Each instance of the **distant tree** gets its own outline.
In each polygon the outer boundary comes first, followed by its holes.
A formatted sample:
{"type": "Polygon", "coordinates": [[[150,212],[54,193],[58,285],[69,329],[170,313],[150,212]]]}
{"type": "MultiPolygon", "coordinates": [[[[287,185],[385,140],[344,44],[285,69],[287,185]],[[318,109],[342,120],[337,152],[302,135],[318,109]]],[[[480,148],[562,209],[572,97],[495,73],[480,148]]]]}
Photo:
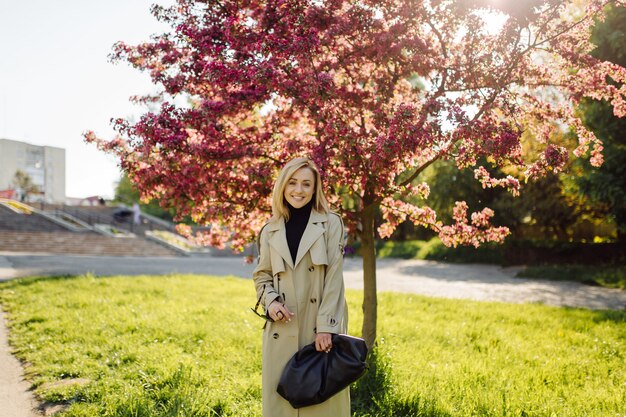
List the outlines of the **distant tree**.
{"type": "MultiPolygon", "coordinates": [[[[484,189],[480,183],[476,181],[475,173],[472,168],[459,169],[451,159],[436,162],[425,170],[422,179],[429,184],[430,190],[428,201],[429,206],[435,210],[442,221],[449,222],[453,219],[453,209],[455,201],[466,201],[469,207],[487,206],[495,209],[493,222],[510,228],[516,224],[509,212],[501,212],[500,207],[495,210],[501,197],[517,201],[507,190],[498,187],[484,189]]],[[[477,162],[486,167],[491,177],[502,177],[506,175],[496,167],[491,167],[484,159],[477,162]]]]}
{"type": "Polygon", "coordinates": [[[582,207],[576,199],[564,192],[564,185],[561,178],[561,174],[550,173],[536,181],[525,184],[523,188],[524,193],[520,199],[517,208],[525,218],[518,219],[519,225],[526,222],[544,239],[567,241],[570,237],[571,229],[583,214],[582,207]]]}
{"type": "Polygon", "coordinates": [[[12,182],[13,186],[20,190],[20,197],[21,201],[25,201],[30,194],[36,194],[41,192],[40,187],[34,184],[30,175],[23,171],[18,169],[15,173],[12,182]]]}
{"type": "Polygon", "coordinates": [[[172,221],[174,216],[171,210],[165,209],[160,206],[158,202],[154,199],[147,203],[140,200],[140,193],[133,185],[126,174],[123,174],[116,186],[114,199],[116,202],[131,206],[135,203],[139,203],[142,212],[161,218],[165,220],[172,221]]]}
{"type": "Polygon", "coordinates": [[[457,169],[473,168],[476,178],[486,187],[504,187],[517,194],[520,182],[513,177],[493,178],[478,161],[482,158],[496,166],[519,165],[531,179],[562,169],[569,157],[567,150],[549,141],[553,123],[575,127],[580,140],[575,156],[590,155],[594,166],[602,163],[601,144],[583,125],[572,109],[585,95],[614,101],[616,114],[626,116],[625,93],[606,83],[607,74],[626,82],[626,69],[590,56],[589,34],[595,18],[611,1],[589,0],[581,10],[578,1],[548,0],[492,1],[488,0],[438,1],[387,0],[222,0],[218,1],[178,0],[171,8],[153,7],[155,16],[173,29],[138,46],[117,43],[113,55],[148,73],[163,92],[159,111],[145,113],[137,123],[118,118],[114,125],[120,136],[111,141],[99,139],[90,131],[85,139],[120,157],[121,165],[144,197],[161,199],[197,222],[212,224],[206,240],[219,246],[229,239],[237,248],[252,240],[270,213],[269,198],[275,173],[291,157],[309,154],[324,172],[324,182],[331,187],[331,204],[343,214],[350,231],[361,239],[364,271],[363,336],[370,346],[375,342],[377,310],[375,236],[389,237],[397,225],[406,220],[435,231],[446,245],[472,244],[503,240],[509,229],[492,225],[493,210],[483,207],[471,214],[465,201],[456,202],[451,223],[442,222],[430,206],[407,203],[410,196],[428,196],[428,184],[414,185],[426,168],[438,160],[454,160],[457,169]],[[522,140],[535,140],[541,145],[532,159],[522,159],[522,140]],[[523,138],[524,120],[537,120],[535,136],[523,138]],[[190,97],[190,106],[179,106],[172,97],[190,97]],[[379,209],[385,222],[376,229],[373,224],[379,209]],[[502,18],[500,27],[489,26],[494,16],[502,18]],[[350,208],[343,205],[346,200],[357,204],[350,208]]]}
{"type": "MultiPolygon", "coordinates": [[[[576,162],[582,169],[582,175],[577,176],[577,181],[580,193],[599,203],[605,204],[618,229],[618,240],[624,240],[626,236],[626,119],[615,117],[613,104],[606,100],[597,101],[585,99],[580,106],[583,122],[603,141],[605,160],[604,164],[599,168],[591,167],[587,161],[580,160],[576,162]]],[[[600,59],[612,62],[618,65],[626,66],[626,7],[613,7],[608,10],[605,22],[599,22],[593,31],[592,42],[598,46],[591,54],[600,59]]],[[[616,88],[626,89],[625,80],[611,80],[616,88]]]]}
{"type": "MultiPolygon", "coordinates": [[[[574,198],[565,192],[560,174],[548,173],[543,177],[520,185],[520,196],[516,198],[505,190],[498,188],[483,189],[476,180],[474,171],[470,169],[458,170],[451,161],[439,161],[428,169],[423,176],[430,186],[429,204],[438,214],[442,221],[451,221],[453,214],[450,206],[456,201],[462,200],[467,202],[470,207],[485,205],[494,209],[495,213],[493,221],[510,229],[512,238],[521,237],[517,234],[523,224],[530,224],[535,232],[545,239],[568,239],[569,230],[584,213],[583,208],[574,198]]],[[[507,175],[497,168],[489,167],[489,174],[493,177],[501,177],[507,175]]],[[[514,176],[523,181],[523,174],[514,176]]]]}
{"type": "Polygon", "coordinates": [[[128,178],[128,176],[124,173],[117,184],[115,188],[115,193],[114,200],[117,202],[128,205],[131,205],[136,202],[139,202],[140,198],[139,192],[132,184],[128,178]]]}

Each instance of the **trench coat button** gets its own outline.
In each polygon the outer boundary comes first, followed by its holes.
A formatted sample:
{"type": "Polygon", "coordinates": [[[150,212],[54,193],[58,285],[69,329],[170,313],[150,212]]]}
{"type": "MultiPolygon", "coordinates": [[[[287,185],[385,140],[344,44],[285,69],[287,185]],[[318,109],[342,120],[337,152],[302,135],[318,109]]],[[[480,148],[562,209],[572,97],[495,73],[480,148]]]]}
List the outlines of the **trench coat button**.
{"type": "Polygon", "coordinates": [[[313,272],[314,270],[314,266],[312,266],[308,268],[309,272],[313,272]]]}
{"type": "Polygon", "coordinates": [[[310,301],[312,303],[316,303],[317,299],[316,301],[316,298],[311,298],[310,301]]]}
{"type": "Polygon", "coordinates": [[[313,330],[314,333],[317,333],[317,329],[316,326],[313,330]]]}
{"type": "Polygon", "coordinates": [[[330,324],[333,325],[335,324],[335,319],[333,318],[330,319],[330,324]]]}
{"type": "Polygon", "coordinates": [[[275,333],[271,336],[275,339],[278,339],[279,338],[279,334],[277,333],[275,333]]]}

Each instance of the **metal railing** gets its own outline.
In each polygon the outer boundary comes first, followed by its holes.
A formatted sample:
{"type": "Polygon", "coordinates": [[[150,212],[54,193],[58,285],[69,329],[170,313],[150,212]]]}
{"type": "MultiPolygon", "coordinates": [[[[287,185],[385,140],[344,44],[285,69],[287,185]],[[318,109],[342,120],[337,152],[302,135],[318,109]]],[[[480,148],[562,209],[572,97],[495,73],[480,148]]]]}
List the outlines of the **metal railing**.
{"type": "MultiPolygon", "coordinates": [[[[128,231],[132,233],[144,235],[146,231],[161,230],[165,230],[175,232],[175,225],[172,223],[145,213],[141,213],[139,223],[134,223],[132,214],[124,217],[115,217],[113,211],[116,208],[106,207],[111,210],[108,214],[99,213],[73,206],[64,205],[60,210],[90,225],[101,224],[111,225],[128,231]]],[[[125,209],[132,213],[132,209],[124,205],[118,205],[117,209],[125,209]]]]}

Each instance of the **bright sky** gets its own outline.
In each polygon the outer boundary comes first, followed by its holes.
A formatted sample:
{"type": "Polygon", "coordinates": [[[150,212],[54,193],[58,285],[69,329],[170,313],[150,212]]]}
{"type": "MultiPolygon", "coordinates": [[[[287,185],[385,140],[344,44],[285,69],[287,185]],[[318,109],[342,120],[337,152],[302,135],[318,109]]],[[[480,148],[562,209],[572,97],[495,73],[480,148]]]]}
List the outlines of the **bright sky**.
{"type": "Polygon", "coordinates": [[[172,0],[64,0],[60,2],[45,0],[18,1],[12,0],[0,0],[0,138],[22,141],[37,145],[45,145],[66,148],[66,194],[70,197],[84,197],[94,195],[113,196],[114,183],[119,179],[120,173],[115,159],[84,143],[82,133],[93,129],[100,137],[111,138],[114,134],[109,122],[112,117],[138,116],[144,109],[129,102],[129,96],[157,91],[147,76],[123,63],[112,65],[107,58],[114,43],[121,40],[133,44],[149,40],[150,34],[166,32],[168,27],[160,23],[149,13],[152,3],[171,4],[172,0]]]}

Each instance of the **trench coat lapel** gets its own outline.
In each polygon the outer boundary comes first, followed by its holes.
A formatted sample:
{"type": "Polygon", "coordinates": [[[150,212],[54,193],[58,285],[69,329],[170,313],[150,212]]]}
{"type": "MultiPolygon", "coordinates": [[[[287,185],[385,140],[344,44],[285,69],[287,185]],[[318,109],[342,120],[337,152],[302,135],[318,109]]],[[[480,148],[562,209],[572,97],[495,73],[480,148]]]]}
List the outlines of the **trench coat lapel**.
{"type": "Polygon", "coordinates": [[[279,220],[268,225],[269,229],[268,231],[272,231],[274,232],[272,236],[269,240],[270,245],[283,259],[293,270],[294,266],[293,262],[287,242],[286,235],[286,231],[284,219],[280,218],[279,220]]]}
{"type": "Polygon", "coordinates": [[[325,228],[322,223],[327,221],[327,214],[320,213],[314,210],[312,210],[306,227],[299,245],[295,263],[296,267],[300,261],[315,242],[324,234],[325,228]]]}
{"type": "Polygon", "coordinates": [[[312,210],[306,227],[299,245],[295,263],[294,263],[287,243],[285,221],[281,218],[274,222],[268,224],[268,231],[273,233],[269,240],[269,244],[274,250],[284,261],[287,265],[294,269],[318,239],[323,236],[325,229],[323,223],[327,222],[328,218],[327,214],[322,213],[312,210]]]}

